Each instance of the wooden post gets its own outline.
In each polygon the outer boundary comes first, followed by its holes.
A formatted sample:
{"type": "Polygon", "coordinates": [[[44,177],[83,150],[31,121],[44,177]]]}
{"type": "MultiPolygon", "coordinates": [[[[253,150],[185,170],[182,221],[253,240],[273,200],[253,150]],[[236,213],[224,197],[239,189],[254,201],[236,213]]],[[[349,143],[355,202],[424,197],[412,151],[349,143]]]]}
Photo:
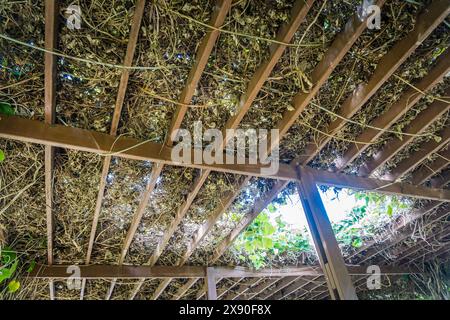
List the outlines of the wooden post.
{"type": "Polygon", "coordinates": [[[337,242],[315,181],[312,175],[298,166],[300,182],[297,184],[299,195],[307,220],[309,228],[319,260],[326,278],[330,294],[333,300],[358,300],[356,293],[337,242]]]}
{"type": "Polygon", "coordinates": [[[215,268],[213,267],[208,267],[206,271],[206,276],[205,278],[207,290],[207,296],[208,300],[217,300],[216,280],[215,268]]]}

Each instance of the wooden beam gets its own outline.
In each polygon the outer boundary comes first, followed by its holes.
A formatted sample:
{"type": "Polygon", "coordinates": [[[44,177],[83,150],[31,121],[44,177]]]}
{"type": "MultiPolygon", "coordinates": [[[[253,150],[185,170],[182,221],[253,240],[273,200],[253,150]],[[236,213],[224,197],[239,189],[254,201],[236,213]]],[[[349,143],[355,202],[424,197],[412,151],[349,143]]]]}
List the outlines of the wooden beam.
{"type": "Polygon", "coordinates": [[[257,285],[261,280],[260,278],[253,278],[249,279],[244,282],[240,282],[240,284],[238,288],[232,292],[230,292],[222,299],[228,301],[235,300],[248,291],[253,286],[257,285]]]}
{"type": "MultiPolygon", "coordinates": [[[[169,133],[165,142],[169,146],[173,145],[174,134],[179,129],[187,111],[204,70],[206,66],[213,48],[221,31],[215,29],[211,30],[209,29],[201,42],[196,55],[196,59],[193,66],[190,71],[184,88],[179,99],[180,104],[178,105],[174,115],[169,129],[169,133]]],[[[142,219],[143,214],[148,203],[151,194],[155,188],[155,184],[149,183],[144,194],[138,209],[135,215],[131,226],[127,234],[127,239],[122,253],[123,259],[125,258],[132,240],[133,240],[137,229],[142,219]]],[[[218,0],[211,17],[210,25],[217,29],[222,26],[231,7],[231,0],[218,0]]],[[[170,282],[166,280],[160,283],[153,296],[155,301],[165,289],[170,282]]],[[[159,165],[153,169],[151,175],[157,177],[161,174],[164,165],[159,165]]],[[[136,285],[130,298],[133,299],[140,289],[144,281],[139,281],[136,285]]],[[[166,241],[164,237],[158,244],[159,248],[161,243],[166,241]]],[[[149,265],[155,265],[150,260],[149,265]]]]}
{"type": "MultiPolygon", "coordinates": [[[[37,121],[14,117],[0,116],[0,137],[50,145],[100,154],[110,153],[110,151],[120,157],[131,159],[148,161],[172,165],[207,169],[222,172],[235,173],[250,176],[259,176],[268,178],[281,179],[289,181],[299,181],[299,178],[295,176],[296,170],[293,166],[280,164],[278,172],[270,175],[261,173],[262,165],[204,164],[190,164],[174,162],[171,158],[171,149],[163,145],[151,142],[141,143],[137,140],[129,138],[120,138],[96,132],[56,125],[50,126],[37,121]]],[[[399,194],[414,197],[445,201],[449,200],[448,190],[435,189],[416,186],[406,183],[393,183],[389,181],[329,172],[308,168],[302,168],[312,174],[319,183],[347,188],[370,190],[390,194],[399,194]]],[[[271,202],[266,198],[263,202],[259,201],[258,205],[271,202]]],[[[277,193],[271,192],[271,196],[275,197],[277,193]]],[[[283,185],[284,181],[276,184],[283,185]]]]}
{"type": "Polygon", "coordinates": [[[341,158],[336,161],[336,166],[338,171],[344,168],[361,154],[385,132],[383,130],[388,129],[419,101],[426,93],[443,80],[444,76],[450,71],[450,50],[446,50],[446,52],[439,57],[435,65],[428,74],[415,84],[415,88],[410,88],[404,92],[398,100],[389,107],[386,111],[371,122],[371,126],[380,129],[368,128],[363,131],[355,140],[360,141],[365,143],[356,143],[351,145],[341,158]]]}
{"type": "MultiPolygon", "coordinates": [[[[224,139],[220,147],[223,150],[228,140],[232,138],[227,133],[227,129],[236,129],[248,110],[279,59],[287,46],[278,43],[271,45],[269,58],[260,65],[247,86],[246,92],[241,97],[238,112],[228,120],[224,129],[224,139]]],[[[157,249],[150,259],[148,264],[156,263],[170,239],[187,213],[193,201],[211,172],[210,170],[204,170],[197,179],[186,201],[178,208],[176,218],[157,245],[157,249]]],[[[291,14],[292,16],[291,21],[287,24],[282,26],[279,31],[276,39],[281,42],[290,42],[295,32],[298,28],[309,10],[310,7],[315,0],[297,0],[293,7],[291,14]]],[[[170,138],[173,139],[173,135],[177,119],[170,129],[170,138]]],[[[178,117],[185,114],[186,110],[176,115],[178,117]]],[[[137,286],[142,285],[138,282],[137,286]]],[[[163,286],[168,284],[162,283],[163,286]]]]}
{"type": "Polygon", "coordinates": [[[318,170],[307,167],[302,167],[302,170],[310,174],[318,184],[343,188],[348,188],[356,190],[371,191],[391,195],[399,195],[412,197],[420,199],[436,200],[448,202],[448,198],[450,195],[450,190],[431,188],[413,185],[409,183],[399,182],[394,182],[391,180],[384,180],[360,177],[346,174],[334,173],[326,171],[318,170]]]}
{"type": "Polygon", "coordinates": [[[444,147],[450,142],[450,127],[447,127],[439,132],[438,135],[441,139],[438,141],[434,140],[423,142],[414,153],[414,154],[403,160],[399,163],[396,166],[392,171],[384,175],[383,178],[394,181],[407,173],[412,171],[430,156],[444,147]]]}
{"type": "MultiPolygon", "coordinates": [[[[45,146],[45,188],[46,210],[47,236],[47,264],[53,264],[53,232],[54,228],[53,221],[53,187],[54,159],[55,149],[51,146],[45,146]]],[[[45,123],[50,125],[55,123],[56,117],[56,85],[57,79],[56,75],[57,69],[57,65],[56,56],[46,51],[44,64],[45,88],[44,86],[45,123]]],[[[45,0],[45,49],[51,51],[55,50],[57,43],[57,26],[59,5],[57,0],[45,0]]],[[[50,299],[54,301],[54,284],[52,280],[49,282],[50,294],[50,299]]]]}
{"type": "MultiPolygon", "coordinates": [[[[356,13],[346,24],[344,31],[339,34],[333,42],[318,65],[314,69],[312,73],[312,77],[314,85],[309,94],[305,94],[299,93],[293,100],[292,104],[296,110],[292,112],[286,112],[281,121],[276,127],[282,130],[281,135],[288,131],[298,117],[317,93],[322,85],[325,83],[329,76],[367,26],[367,17],[362,21],[356,13]]],[[[232,236],[227,238],[229,240],[222,241],[218,250],[216,250],[219,256],[223,253],[238,234],[242,231],[241,226],[245,227],[251,223],[256,216],[255,215],[249,219],[245,218],[244,223],[239,225],[237,229],[232,232],[232,236]]],[[[276,185],[274,190],[269,195],[268,202],[269,204],[288,183],[280,181],[276,185]]],[[[180,289],[176,296],[179,297],[195,283],[195,281],[190,281],[180,289]]],[[[278,141],[271,141],[269,150],[273,150],[278,141]]],[[[385,0],[381,0],[376,3],[380,7],[384,4],[385,0]]]]}
{"type": "MultiPolygon", "coordinates": [[[[269,165],[263,165],[259,164],[255,165],[249,164],[236,165],[232,164],[212,164],[214,165],[177,162],[172,160],[171,154],[172,148],[160,144],[147,141],[141,141],[133,138],[123,137],[117,137],[110,135],[93,131],[59,125],[49,125],[33,120],[25,119],[13,116],[10,117],[2,115],[0,117],[0,138],[11,139],[25,142],[41,144],[99,154],[105,156],[116,156],[122,158],[143,161],[147,161],[170,165],[212,170],[214,171],[244,175],[254,176],[269,177],[275,179],[288,180],[295,179],[294,174],[295,170],[288,165],[280,164],[279,170],[273,174],[267,174],[260,172],[264,168],[268,169],[269,165]]],[[[193,155],[193,150],[188,151],[193,155]]]]}
{"type": "Polygon", "coordinates": [[[301,182],[297,184],[299,195],[307,220],[311,236],[323,270],[327,279],[328,287],[331,295],[333,299],[344,300],[356,300],[357,296],[346,267],[339,247],[333,231],[315,181],[313,176],[307,171],[300,169],[299,172],[301,182]]]}
{"type": "Polygon", "coordinates": [[[207,296],[208,300],[217,300],[216,278],[216,276],[214,268],[210,267],[209,266],[206,270],[206,275],[205,279],[207,290],[207,296]]]}
{"type": "MultiPolygon", "coordinates": [[[[94,211],[86,259],[86,264],[90,263],[96,235],[98,223],[102,207],[103,200],[106,187],[106,180],[109,172],[111,161],[111,156],[105,156],[103,163],[102,172],[100,177],[99,190],[94,211]]],[[[124,66],[128,67],[132,66],[134,56],[139,34],[146,1],[144,0],[137,0],[133,16],[127,48],[124,60],[124,66]]],[[[130,69],[123,69],[122,72],[117,95],[110,131],[110,136],[116,136],[126,93],[128,86],[128,82],[130,73],[130,69]]],[[[83,280],[80,295],[81,301],[84,297],[86,282],[87,281],[83,280]]]]}
{"type": "Polygon", "coordinates": [[[278,278],[270,278],[265,281],[250,289],[247,298],[247,300],[250,300],[254,298],[259,295],[267,289],[272,286],[279,282],[282,279],[278,278]]]}
{"type": "Polygon", "coordinates": [[[300,290],[306,290],[301,288],[307,284],[310,283],[315,283],[315,281],[311,279],[307,279],[303,278],[304,279],[298,279],[298,281],[295,281],[288,286],[276,293],[271,296],[271,300],[281,300],[294,293],[300,290]]]}
{"type": "MultiPolygon", "coordinates": [[[[367,26],[367,17],[361,20],[357,13],[346,24],[343,32],[339,33],[319,63],[314,69],[311,74],[311,80],[313,86],[308,93],[299,92],[294,98],[291,103],[293,111],[286,111],[282,118],[276,126],[280,130],[279,135],[280,140],[286,134],[317,93],[346,54],[365,29],[367,26]]],[[[271,140],[270,145],[270,151],[279,144],[279,140],[271,140]]],[[[376,4],[381,8],[385,1],[376,1],[376,4]]]]}
{"type": "Polygon", "coordinates": [[[215,6],[209,23],[209,24],[216,29],[207,29],[206,35],[203,38],[198,48],[195,61],[190,71],[184,88],[179,99],[180,105],[178,105],[172,120],[169,130],[169,138],[165,141],[170,147],[173,143],[172,136],[174,132],[179,129],[190,104],[201,77],[205,68],[218,37],[220,33],[218,29],[222,26],[229,11],[231,6],[231,0],[218,0],[215,6]]]}
{"type": "MultiPolygon", "coordinates": [[[[448,166],[450,162],[450,147],[446,150],[438,152],[435,160],[429,164],[423,165],[414,172],[411,181],[412,184],[419,185],[425,182],[432,177],[437,174],[448,166]]],[[[435,187],[442,184],[437,181],[437,180],[433,180],[431,184],[434,188],[435,187]]],[[[444,175],[442,178],[443,180],[448,181],[444,175]]],[[[439,179],[439,177],[436,178],[439,179]]]]}
{"type": "MultiPolygon", "coordinates": [[[[450,110],[450,103],[444,103],[446,102],[436,100],[420,113],[405,127],[403,131],[407,135],[403,135],[402,138],[393,138],[369,160],[367,161],[359,168],[358,175],[364,176],[368,176],[370,175],[385,164],[390,160],[407,145],[413,140],[414,136],[424,133],[427,128],[443,115],[450,110]]],[[[450,94],[450,89],[448,89],[444,95],[450,94]]],[[[419,157],[422,153],[418,153],[419,157]]]]}
{"type": "MultiPolygon", "coordinates": [[[[80,271],[80,278],[87,279],[125,279],[156,278],[196,278],[206,276],[206,272],[204,267],[190,266],[179,267],[165,266],[156,266],[152,267],[146,266],[109,265],[108,265],[79,265],[80,271]]],[[[53,265],[49,266],[45,265],[38,265],[29,276],[36,278],[66,279],[72,276],[72,272],[67,272],[69,265],[53,265]]]]}
{"type": "Polygon", "coordinates": [[[298,164],[306,164],[313,159],[320,151],[331,139],[346,123],[345,118],[350,118],[356,114],[363,106],[392,75],[397,69],[415,50],[442,21],[447,17],[450,12],[450,1],[446,0],[442,1],[435,1],[430,4],[423,13],[418,16],[416,24],[413,30],[403,39],[394,45],[390,51],[382,57],[368,83],[359,85],[349,97],[345,100],[338,113],[343,118],[337,118],[331,122],[325,130],[326,134],[320,134],[318,139],[308,144],[302,156],[298,157],[296,160],[298,164]]]}

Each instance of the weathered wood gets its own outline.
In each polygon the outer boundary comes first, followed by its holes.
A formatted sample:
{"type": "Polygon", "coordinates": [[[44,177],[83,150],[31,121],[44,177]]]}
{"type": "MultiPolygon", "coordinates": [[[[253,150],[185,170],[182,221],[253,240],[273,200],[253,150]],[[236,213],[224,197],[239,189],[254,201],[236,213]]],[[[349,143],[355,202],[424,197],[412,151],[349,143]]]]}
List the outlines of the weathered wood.
{"type": "MultiPolygon", "coordinates": [[[[46,146],[44,159],[45,167],[45,188],[46,210],[47,238],[47,263],[51,265],[53,262],[53,233],[54,229],[53,220],[53,185],[54,159],[55,149],[50,146],[46,146]]],[[[56,119],[56,81],[57,83],[56,71],[57,67],[56,56],[46,51],[44,58],[44,74],[45,78],[44,97],[44,105],[45,123],[50,124],[54,124],[56,119]]],[[[51,51],[55,50],[57,42],[57,26],[59,5],[57,0],[45,0],[45,49],[51,51]]],[[[54,284],[51,280],[49,283],[50,293],[50,299],[54,301],[54,284]]]]}
{"type": "MultiPolygon", "coordinates": [[[[164,145],[147,141],[141,141],[133,138],[123,137],[117,137],[110,135],[93,131],[59,125],[47,125],[38,121],[20,118],[13,116],[9,117],[1,115],[0,118],[0,138],[12,139],[20,141],[47,145],[81,151],[99,154],[105,156],[116,156],[122,158],[159,163],[166,165],[182,166],[200,169],[205,169],[222,172],[253,176],[270,177],[275,179],[288,180],[293,179],[295,170],[288,165],[280,164],[279,170],[272,175],[268,175],[261,172],[262,168],[268,168],[268,165],[260,165],[244,164],[240,165],[230,164],[211,164],[180,163],[172,160],[171,153],[172,149],[164,145]]],[[[192,148],[190,153],[193,154],[192,148]]]]}
{"type": "MultiPolygon", "coordinates": [[[[199,82],[208,61],[213,48],[220,33],[218,29],[208,30],[206,34],[203,38],[197,51],[195,62],[191,69],[187,79],[186,84],[179,98],[179,104],[172,119],[168,135],[165,142],[166,146],[172,146],[173,142],[174,134],[180,127],[199,82]]],[[[142,219],[143,214],[148,204],[150,197],[156,186],[156,182],[164,167],[164,164],[155,166],[152,170],[151,175],[154,179],[148,183],[143,195],[137,211],[134,216],[132,223],[127,233],[126,239],[122,251],[121,260],[123,263],[138,227],[142,219]]],[[[217,29],[222,26],[229,11],[231,6],[231,0],[218,0],[211,17],[210,25],[217,29]]],[[[154,293],[153,298],[157,299],[169,283],[167,281],[163,281],[154,293]]],[[[136,285],[131,298],[132,300],[144,282],[140,281],[136,285]]],[[[163,237],[158,246],[164,242],[166,237],[163,237]]],[[[149,265],[155,265],[150,260],[149,265]]]]}
{"type": "MultiPolygon", "coordinates": [[[[412,141],[415,135],[424,133],[426,129],[450,109],[450,104],[442,101],[435,101],[421,112],[404,128],[403,132],[408,135],[403,135],[401,139],[397,138],[392,139],[369,160],[364,163],[359,169],[358,174],[362,176],[368,176],[381,167],[390,160],[407,145],[412,141]]],[[[445,92],[450,95],[450,89],[445,92]]]]}
{"type": "MultiPolygon", "coordinates": [[[[207,267],[199,266],[141,266],[119,265],[77,265],[80,269],[80,278],[85,279],[150,279],[159,278],[163,279],[178,278],[193,279],[206,277],[206,271],[207,267]]],[[[214,270],[216,278],[261,278],[284,277],[320,276],[324,274],[319,266],[306,266],[255,270],[243,267],[233,267],[219,266],[217,267],[209,267],[214,270]]],[[[37,265],[30,274],[30,277],[43,279],[47,278],[56,279],[65,279],[73,277],[73,273],[67,270],[73,265],[54,265],[37,265]]],[[[408,274],[417,272],[417,270],[406,268],[384,266],[380,266],[382,274],[408,274]]],[[[362,275],[366,274],[367,266],[348,266],[349,273],[353,275],[362,275]]]]}
{"type": "MultiPolygon", "coordinates": [[[[179,99],[180,105],[178,105],[170,125],[168,139],[165,140],[169,147],[173,145],[172,135],[179,129],[187,111],[198,84],[209,59],[211,53],[220,34],[220,31],[216,29],[208,29],[206,34],[203,38],[198,48],[195,61],[190,71],[184,88],[179,99]]],[[[217,0],[216,4],[209,23],[213,28],[220,28],[223,24],[231,6],[232,0],[217,0]]]]}
{"type": "MultiPolygon", "coordinates": [[[[358,15],[354,15],[346,24],[344,31],[339,34],[325,54],[324,57],[314,69],[312,73],[312,77],[314,85],[309,94],[304,94],[300,93],[294,97],[292,104],[294,107],[294,111],[285,113],[281,121],[278,123],[277,128],[282,130],[280,136],[283,137],[283,132],[287,132],[297,118],[317,93],[322,85],[325,83],[331,73],[351,47],[367,26],[366,19],[361,20],[358,15]]],[[[247,226],[256,216],[251,219],[246,219],[243,224],[240,224],[236,230],[238,232],[232,232],[232,236],[227,238],[228,240],[221,242],[220,247],[217,251],[217,255],[221,255],[228,247],[237,235],[242,231],[241,226],[247,226]]],[[[279,181],[276,185],[270,195],[275,194],[274,198],[288,183],[279,181]]],[[[188,290],[195,282],[190,281],[178,291],[188,290]]],[[[272,150],[277,145],[278,141],[271,140],[269,149],[272,150]]],[[[376,4],[381,7],[385,1],[377,1],[376,4]]],[[[183,295],[178,292],[176,296],[180,297],[183,295]]],[[[268,199],[270,204],[271,199],[268,199]]]]}
{"type": "MultiPolygon", "coordinates": [[[[450,163],[449,158],[450,160],[450,148],[443,151],[438,152],[435,160],[429,164],[422,166],[413,172],[413,177],[410,182],[415,185],[419,185],[425,182],[432,177],[437,174],[442,170],[446,168],[450,163]]],[[[441,176],[434,179],[431,184],[434,188],[441,184],[436,179],[446,179],[446,176],[441,176]]]]}
{"type": "Polygon", "coordinates": [[[206,275],[205,279],[207,290],[207,296],[208,300],[217,300],[216,278],[216,276],[215,271],[213,267],[208,267],[206,270],[206,275]]]}
{"type": "MultiPolygon", "coordinates": [[[[314,97],[349,50],[362,33],[367,28],[367,17],[361,20],[356,13],[346,24],[343,32],[339,33],[319,63],[314,69],[311,74],[311,82],[313,83],[313,87],[306,93],[300,92],[294,97],[291,103],[293,110],[291,111],[286,111],[276,127],[280,130],[279,136],[280,140],[289,130],[314,97]]],[[[280,142],[276,140],[271,140],[270,145],[270,151],[280,142]]],[[[383,7],[385,0],[375,2],[379,7],[383,7]]]]}
{"type": "Polygon", "coordinates": [[[382,114],[370,123],[373,128],[367,128],[354,140],[364,142],[352,144],[342,157],[337,160],[336,163],[337,170],[343,169],[348,164],[352,162],[357,156],[361,154],[374,142],[385,132],[383,130],[388,129],[419,101],[426,93],[443,80],[444,76],[450,71],[450,50],[448,50],[439,57],[435,65],[428,74],[415,84],[415,88],[410,88],[404,92],[398,100],[394,103],[382,114]],[[374,129],[375,128],[380,128],[380,130],[374,129]]]}
{"type": "Polygon", "coordinates": [[[398,163],[394,169],[390,172],[384,175],[383,178],[385,179],[394,181],[407,173],[412,171],[430,156],[444,147],[450,142],[450,127],[447,127],[439,132],[438,135],[440,138],[439,142],[433,139],[430,141],[424,142],[419,146],[417,151],[412,155],[398,163]]]}
{"type": "Polygon", "coordinates": [[[431,188],[413,185],[409,183],[397,182],[392,182],[392,180],[387,180],[371,179],[363,177],[337,173],[333,173],[326,171],[312,169],[308,167],[302,167],[302,170],[310,174],[318,184],[366,191],[372,191],[384,194],[388,194],[408,196],[420,199],[437,200],[448,202],[448,198],[450,195],[450,190],[431,188]]]}
{"type": "MultiPolygon", "coordinates": [[[[0,137],[38,143],[101,154],[110,153],[110,149],[120,157],[138,160],[145,160],[158,163],[212,170],[222,172],[235,173],[250,176],[259,176],[290,181],[300,181],[295,175],[296,170],[293,166],[280,164],[278,173],[268,175],[260,172],[264,165],[202,164],[190,164],[174,162],[171,158],[171,149],[165,145],[149,142],[141,143],[137,140],[129,138],[117,138],[106,134],[75,128],[56,125],[50,126],[38,121],[12,117],[0,116],[0,137]],[[128,148],[139,145],[140,146],[130,149],[128,148]]],[[[390,194],[399,194],[413,197],[444,201],[450,201],[450,191],[416,186],[406,183],[393,183],[388,181],[329,172],[307,168],[302,168],[313,175],[316,180],[322,184],[337,186],[347,188],[370,190],[390,194]]],[[[259,201],[258,205],[264,204],[268,205],[272,201],[268,198],[263,201],[259,201]]],[[[277,195],[274,191],[271,191],[272,199],[277,195]]],[[[287,182],[281,182],[276,183],[281,185],[287,182]]],[[[200,180],[197,187],[200,188],[200,180]]],[[[187,200],[191,201],[192,196],[187,200]]],[[[235,233],[232,237],[237,236],[235,233]]]]}
{"type": "Polygon", "coordinates": [[[299,195],[307,220],[311,237],[312,237],[319,260],[326,277],[330,293],[333,299],[346,300],[357,300],[356,293],[346,267],[340,250],[329,220],[315,181],[312,175],[307,171],[300,169],[299,172],[301,182],[297,184],[299,195]]]}
{"type": "MultiPolygon", "coordinates": [[[[80,278],[87,279],[129,279],[152,278],[193,278],[204,277],[206,274],[205,267],[189,266],[180,267],[164,266],[156,266],[152,267],[146,266],[109,265],[80,265],[80,278]]],[[[67,272],[69,265],[53,265],[49,266],[43,265],[37,265],[29,277],[40,278],[66,279],[74,275],[67,272]]]]}
{"type": "Polygon", "coordinates": [[[325,130],[326,134],[320,134],[318,138],[308,144],[301,156],[296,159],[298,164],[306,164],[313,159],[320,151],[331,139],[346,123],[345,118],[350,118],[358,112],[363,106],[393,74],[397,69],[415,50],[442,21],[447,17],[450,12],[450,1],[447,0],[443,1],[435,1],[430,4],[423,13],[418,16],[416,24],[413,30],[403,39],[396,43],[392,49],[382,57],[369,81],[365,84],[360,84],[349,97],[345,100],[338,113],[343,118],[337,118],[331,122],[325,130]]]}
{"type": "MultiPolygon", "coordinates": [[[[267,60],[263,61],[253,75],[247,86],[245,93],[241,96],[237,112],[228,120],[223,130],[223,140],[220,146],[220,150],[224,150],[226,144],[232,137],[227,135],[227,129],[236,129],[248,111],[259,92],[286,48],[286,46],[279,43],[274,43],[270,48],[270,54],[267,60]]],[[[279,30],[276,39],[281,42],[286,43],[290,42],[296,31],[305,17],[311,6],[315,0],[297,0],[295,3],[291,12],[291,18],[290,22],[282,26],[279,30]]],[[[160,255],[168,241],[172,236],[182,219],[187,213],[193,200],[210,174],[210,170],[204,170],[194,185],[187,201],[180,206],[178,210],[178,216],[177,223],[172,223],[171,227],[165,234],[163,238],[157,246],[162,250],[155,252],[160,255]]],[[[153,255],[151,258],[152,260],[159,259],[159,256],[153,255]]]]}

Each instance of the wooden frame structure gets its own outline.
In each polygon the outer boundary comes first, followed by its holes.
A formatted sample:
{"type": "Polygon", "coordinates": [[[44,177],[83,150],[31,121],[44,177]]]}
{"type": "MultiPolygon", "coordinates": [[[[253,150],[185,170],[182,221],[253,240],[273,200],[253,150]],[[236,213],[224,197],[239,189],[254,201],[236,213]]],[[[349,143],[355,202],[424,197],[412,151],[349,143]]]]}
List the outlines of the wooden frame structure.
{"type": "MultiPolygon", "coordinates": [[[[384,55],[368,82],[355,90],[342,105],[337,119],[332,121],[317,143],[309,143],[305,155],[300,156],[290,164],[281,164],[278,172],[268,175],[261,170],[265,165],[196,164],[175,162],[171,158],[172,142],[170,138],[175,130],[179,129],[231,6],[231,0],[218,0],[209,24],[214,28],[207,32],[197,50],[197,56],[179,100],[180,104],[173,117],[165,144],[160,144],[123,137],[116,137],[130,74],[128,69],[123,69],[109,135],[55,124],[56,96],[56,57],[50,53],[45,53],[45,122],[5,116],[0,116],[0,138],[45,145],[45,178],[47,234],[47,266],[39,266],[33,277],[50,279],[50,298],[54,298],[53,280],[67,277],[65,267],[53,264],[53,164],[55,148],[64,148],[104,155],[103,167],[90,236],[85,266],[80,266],[83,276],[81,295],[82,300],[87,279],[108,278],[113,280],[106,297],[111,299],[117,279],[139,279],[131,298],[135,298],[145,278],[164,278],[152,298],[157,299],[174,278],[188,278],[187,282],[175,295],[180,299],[199,278],[205,278],[205,288],[196,296],[201,297],[206,293],[208,299],[214,300],[218,298],[237,299],[249,290],[252,298],[275,285],[275,289],[266,293],[265,298],[275,297],[281,299],[293,293],[316,285],[317,278],[325,277],[329,292],[320,293],[317,297],[329,295],[333,299],[357,299],[355,286],[349,275],[365,275],[361,267],[347,266],[340,252],[316,185],[326,185],[414,197],[433,201],[428,206],[412,214],[416,219],[437,208],[442,208],[441,218],[450,212],[446,203],[450,202],[450,190],[443,189],[449,181],[448,177],[433,180],[430,187],[421,185],[436,173],[448,167],[449,150],[444,150],[450,140],[449,127],[441,131],[441,140],[421,145],[421,152],[401,162],[394,171],[380,179],[373,178],[374,172],[411,142],[413,136],[422,133],[450,108],[449,102],[437,100],[418,115],[404,131],[410,135],[394,141],[382,149],[354,175],[338,173],[367,149],[369,143],[374,141],[442,80],[450,70],[449,51],[445,52],[429,73],[402,95],[400,99],[373,121],[373,126],[380,129],[366,128],[356,140],[368,143],[353,144],[341,158],[336,160],[336,172],[313,169],[306,166],[346,124],[345,120],[356,114],[394,74],[397,69],[450,13],[450,0],[433,1],[424,13],[418,17],[415,28],[384,55]],[[262,177],[276,180],[275,185],[267,195],[254,204],[253,209],[219,245],[209,265],[215,264],[234,240],[278,194],[290,182],[296,183],[320,263],[320,268],[306,268],[253,271],[236,268],[184,266],[195,249],[246,186],[252,177],[262,177]],[[106,179],[113,156],[155,163],[150,178],[125,239],[117,266],[100,266],[90,265],[106,184],[106,179]],[[145,266],[125,266],[124,262],[157,181],[165,165],[184,166],[202,170],[185,201],[178,209],[174,220],[159,242],[155,251],[145,266]],[[212,171],[244,175],[235,191],[228,194],[210,217],[195,234],[176,267],[156,267],[159,258],[212,171]],[[243,279],[252,277],[269,278],[267,282],[253,281],[233,295],[216,291],[216,282],[224,278],[236,278],[243,279]],[[441,154],[432,164],[415,171],[409,183],[398,180],[412,172],[432,154],[441,154]],[[313,280],[305,280],[303,276],[312,276],[313,280]]],[[[361,19],[356,13],[347,23],[345,29],[338,35],[312,73],[313,87],[308,93],[300,92],[292,100],[292,110],[286,112],[277,125],[282,139],[328,79],[330,75],[365,29],[367,16],[361,19]]],[[[290,21],[279,29],[276,41],[271,47],[268,59],[261,64],[249,81],[245,92],[240,99],[240,109],[227,123],[224,130],[238,127],[291,40],[313,4],[315,0],[297,0],[293,7],[290,21]]],[[[56,47],[58,0],[45,0],[45,48],[51,52],[56,47]]],[[[146,0],[137,0],[124,63],[126,67],[132,67],[146,0]]],[[[365,252],[375,255],[380,252],[371,243],[353,256],[365,252]]],[[[279,144],[280,140],[270,140],[270,151],[279,144]]],[[[407,236],[402,232],[398,238],[389,240],[394,243],[407,236]]],[[[400,274],[413,272],[397,269],[391,274],[400,274]]],[[[398,226],[400,231],[408,226],[408,221],[398,226]]],[[[221,150],[231,137],[225,136],[221,150]]],[[[381,7],[386,1],[380,0],[375,3],[381,7]]]]}

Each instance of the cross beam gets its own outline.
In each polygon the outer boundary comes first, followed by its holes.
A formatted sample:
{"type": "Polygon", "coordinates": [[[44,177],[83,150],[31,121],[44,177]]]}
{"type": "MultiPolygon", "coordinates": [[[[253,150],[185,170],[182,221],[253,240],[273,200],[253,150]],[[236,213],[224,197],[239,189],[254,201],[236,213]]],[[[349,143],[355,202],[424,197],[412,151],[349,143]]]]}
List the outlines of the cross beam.
{"type": "MultiPolygon", "coordinates": [[[[80,278],[85,279],[136,279],[167,278],[203,278],[207,276],[207,269],[213,270],[216,278],[258,278],[315,276],[321,276],[323,273],[319,266],[306,266],[256,270],[243,267],[231,267],[221,266],[209,268],[201,266],[140,266],[118,265],[79,265],[80,271],[80,278]]],[[[73,271],[68,272],[68,268],[74,266],[68,265],[54,265],[37,265],[30,274],[30,277],[42,279],[64,279],[73,278],[73,271]]],[[[417,273],[420,271],[410,268],[402,268],[387,266],[380,266],[381,273],[388,275],[396,275],[417,273]]],[[[354,275],[367,275],[367,266],[348,266],[349,274],[354,275]]]]}

